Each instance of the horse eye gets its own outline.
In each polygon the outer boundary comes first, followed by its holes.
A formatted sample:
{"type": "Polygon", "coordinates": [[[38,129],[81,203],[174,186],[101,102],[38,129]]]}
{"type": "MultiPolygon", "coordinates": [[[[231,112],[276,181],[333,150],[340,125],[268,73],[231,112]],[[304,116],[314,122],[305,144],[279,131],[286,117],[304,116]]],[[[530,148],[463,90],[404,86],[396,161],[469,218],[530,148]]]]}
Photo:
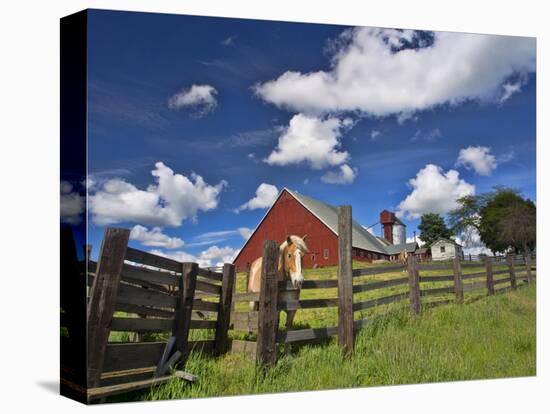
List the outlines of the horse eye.
{"type": "Polygon", "coordinates": [[[293,256],[290,254],[288,254],[288,258],[291,258],[293,256]]]}

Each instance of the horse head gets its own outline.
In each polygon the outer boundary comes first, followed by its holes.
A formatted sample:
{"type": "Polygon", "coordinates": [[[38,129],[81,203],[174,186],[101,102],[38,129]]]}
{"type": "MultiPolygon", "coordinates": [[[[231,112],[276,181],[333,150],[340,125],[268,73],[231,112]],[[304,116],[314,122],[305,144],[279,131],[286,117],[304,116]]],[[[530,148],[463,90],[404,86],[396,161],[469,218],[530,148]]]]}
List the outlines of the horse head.
{"type": "Polygon", "coordinates": [[[280,249],[282,260],[283,270],[290,278],[294,288],[296,289],[300,289],[304,278],[302,270],[302,257],[309,251],[305,242],[307,235],[301,237],[294,235],[292,235],[287,237],[286,241],[281,244],[280,249]]]}

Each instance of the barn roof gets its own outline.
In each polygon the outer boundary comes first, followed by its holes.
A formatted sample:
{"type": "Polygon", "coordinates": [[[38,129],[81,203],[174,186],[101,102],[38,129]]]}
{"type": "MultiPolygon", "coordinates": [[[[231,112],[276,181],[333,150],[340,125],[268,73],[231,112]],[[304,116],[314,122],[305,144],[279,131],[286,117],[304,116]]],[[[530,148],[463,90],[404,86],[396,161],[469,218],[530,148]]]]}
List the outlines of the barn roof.
{"type": "Polygon", "coordinates": [[[388,254],[395,255],[400,253],[404,250],[405,250],[409,253],[415,252],[415,251],[417,247],[417,243],[415,242],[409,242],[411,243],[406,243],[402,244],[385,246],[386,250],[387,250],[388,254]]]}
{"type": "MultiPolygon", "coordinates": [[[[285,189],[290,194],[307,209],[329,228],[333,232],[338,236],[338,209],[333,206],[312,198],[306,196],[300,193],[285,189]]],[[[394,254],[387,251],[388,246],[384,246],[376,237],[363,228],[363,227],[353,219],[352,224],[352,241],[353,247],[384,254],[394,254]]]]}

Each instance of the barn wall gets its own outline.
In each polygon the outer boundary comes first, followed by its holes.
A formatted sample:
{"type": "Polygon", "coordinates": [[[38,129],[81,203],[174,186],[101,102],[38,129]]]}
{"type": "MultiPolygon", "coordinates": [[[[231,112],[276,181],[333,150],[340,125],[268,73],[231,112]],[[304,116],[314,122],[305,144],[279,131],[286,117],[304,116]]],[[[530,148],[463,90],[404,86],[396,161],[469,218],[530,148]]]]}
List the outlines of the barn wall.
{"type": "Polygon", "coordinates": [[[311,253],[304,255],[303,267],[310,268],[314,266],[333,266],[338,264],[338,237],[293,197],[285,191],[273,206],[259,227],[251,237],[234,262],[239,270],[244,270],[257,258],[261,256],[264,240],[274,240],[281,244],[288,235],[294,234],[300,236],[307,234],[306,242],[311,253]],[[323,250],[328,248],[328,260],[323,257],[323,250]]]}

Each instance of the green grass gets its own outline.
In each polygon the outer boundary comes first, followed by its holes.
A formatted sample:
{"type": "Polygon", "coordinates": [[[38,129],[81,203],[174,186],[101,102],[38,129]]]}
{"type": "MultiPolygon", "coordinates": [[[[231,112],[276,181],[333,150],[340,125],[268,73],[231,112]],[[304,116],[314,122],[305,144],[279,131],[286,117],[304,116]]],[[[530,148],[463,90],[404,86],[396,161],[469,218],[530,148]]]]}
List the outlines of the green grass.
{"type": "MultiPolygon", "coordinates": [[[[524,376],[535,375],[536,358],[535,313],[536,295],[534,286],[527,286],[516,291],[476,300],[471,296],[464,306],[450,305],[424,310],[421,316],[414,318],[408,315],[407,302],[385,307],[383,314],[372,314],[373,323],[356,334],[355,353],[351,358],[344,358],[334,338],[321,345],[294,346],[291,355],[280,356],[275,366],[264,375],[256,369],[254,361],[246,355],[230,353],[218,358],[192,354],[184,370],[199,376],[195,383],[187,383],[178,379],[149,390],[116,397],[112,401],[149,400],[203,397],[385,385],[524,376]]],[[[333,318],[335,310],[321,309],[313,321],[309,310],[298,311],[295,325],[328,326],[325,318],[333,318]]],[[[327,295],[313,290],[306,294],[327,295]]]]}

